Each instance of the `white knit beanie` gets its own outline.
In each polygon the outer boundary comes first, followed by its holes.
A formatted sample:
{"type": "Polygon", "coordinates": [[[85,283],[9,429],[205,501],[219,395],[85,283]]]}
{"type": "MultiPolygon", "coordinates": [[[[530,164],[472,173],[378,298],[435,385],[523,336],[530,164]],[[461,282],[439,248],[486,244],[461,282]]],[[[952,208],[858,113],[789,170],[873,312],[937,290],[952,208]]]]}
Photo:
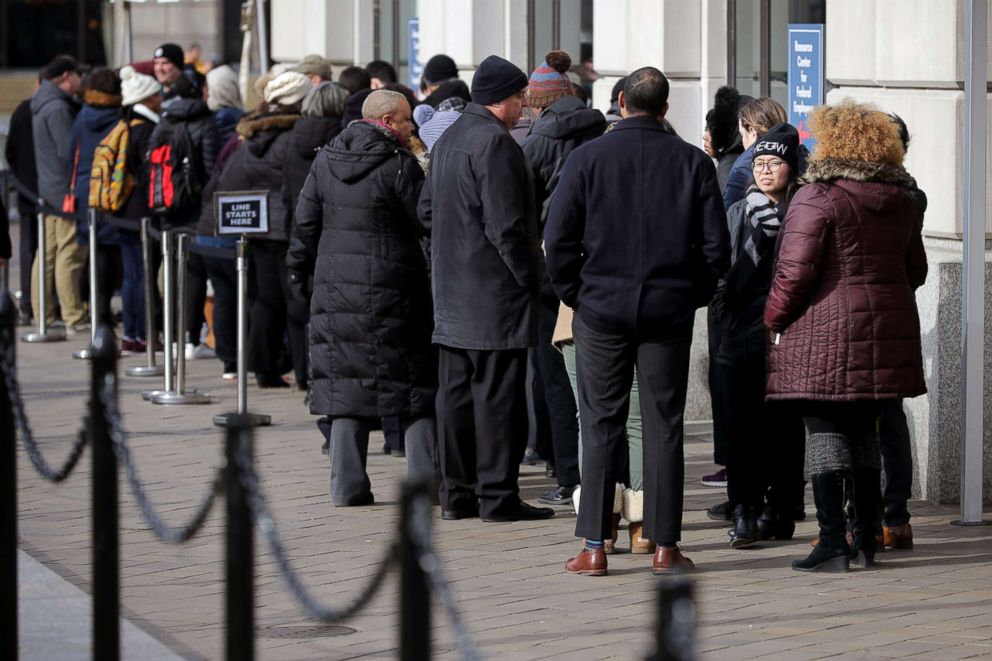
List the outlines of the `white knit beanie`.
{"type": "Polygon", "coordinates": [[[284,106],[291,106],[301,101],[310,90],[312,86],[309,77],[301,73],[292,71],[286,71],[273,78],[264,88],[264,98],[267,103],[284,106]]]}
{"type": "Polygon", "coordinates": [[[119,75],[121,79],[122,106],[131,106],[162,92],[161,84],[154,78],[137,72],[132,66],[128,65],[121,68],[119,75]]]}

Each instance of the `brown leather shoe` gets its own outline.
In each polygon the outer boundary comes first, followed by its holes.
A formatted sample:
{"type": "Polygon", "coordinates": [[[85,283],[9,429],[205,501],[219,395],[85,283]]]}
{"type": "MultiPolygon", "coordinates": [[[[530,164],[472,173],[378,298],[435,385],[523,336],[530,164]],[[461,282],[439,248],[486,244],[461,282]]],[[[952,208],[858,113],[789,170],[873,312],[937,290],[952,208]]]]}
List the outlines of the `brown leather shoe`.
{"type": "MultiPolygon", "coordinates": [[[[884,546],[893,549],[904,549],[908,550],[913,548],[913,537],[911,524],[908,523],[900,526],[888,527],[883,527],[884,535],[884,546]]],[[[882,547],[880,543],[879,547],[880,551],[882,547]]]]}
{"type": "Polygon", "coordinates": [[[584,548],[579,555],[568,560],[565,564],[565,569],[567,573],[591,576],[603,576],[607,575],[607,560],[605,551],[601,549],[591,550],[584,548]]]}
{"type": "Polygon", "coordinates": [[[630,537],[630,548],[632,554],[650,554],[656,552],[656,544],[652,541],[643,537],[643,523],[639,522],[635,523],[629,523],[628,530],[630,537]]]}
{"type": "Polygon", "coordinates": [[[671,547],[666,547],[658,545],[654,554],[652,568],[654,575],[660,575],[685,572],[693,570],[695,566],[691,559],[683,555],[677,546],[671,547]]]}

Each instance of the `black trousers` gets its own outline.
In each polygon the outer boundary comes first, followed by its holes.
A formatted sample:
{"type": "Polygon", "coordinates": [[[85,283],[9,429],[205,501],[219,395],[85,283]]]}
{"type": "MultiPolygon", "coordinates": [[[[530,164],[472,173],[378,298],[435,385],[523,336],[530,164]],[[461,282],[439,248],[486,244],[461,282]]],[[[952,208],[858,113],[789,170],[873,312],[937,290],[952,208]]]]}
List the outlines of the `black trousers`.
{"type": "Polygon", "coordinates": [[[235,372],[237,368],[237,284],[236,263],[234,259],[224,259],[216,257],[203,259],[207,276],[214,290],[213,321],[213,330],[215,341],[215,353],[223,365],[224,372],[235,372]]]}
{"type": "Polygon", "coordinates": [[[716,365],[718,352],[721,341],[721,327],[714,308],[710,307],[707,314],[708,348],[709,363],[708,370],[708,385],[711,397],[711,412],[713,424],[714,454],[714,464],[721,466],[727,466],[727,428],[728,424],[725,419],[723,404],[725,397],[722,391],[723,385],[716,365]]]}
{"type": "Polygon", "coordinates": [[[644,536],[662,545],[674,545],[681,538],[684,486],[684,412],[688,384],[691,326],[669,337],[641,337],[633,335],[601,333],[590,328],[576,314],[573,325],[577,362],[577,379],[583,448],[582,505],[577,518],[576,536],[596,540],[607,539],[611,533],[615,484],[621,479],[616,470],[618,453],[626,450],[625,433],[629,407],[629,395],[636,365],[643,425],[644,507],[644,536]]]}
{"type": "Polygon", "coordinates": [[[884,510],[883,515],[884,524],[890,527],[903,525],[909,522],[910,516],[907,507],[907,502],[911,496],[913,469],[911,442],[902,399],[882,402],[879,427],[882,462],[884,473],[883,506],[884,510]]]}
{"type": "Polygon", "coordinates": [[[31,284],[31,269],[38,246],[37,217],[33,203],[27,202],[18,194],[17,199],[18,211],[20,219],[19,252],[20,282],[22,294],[20,302],[20,313],[33,317],[32,311],[31,284]]]}
{"type": "Polygon", "coordinates": [[[725,424],[728,495],[731,506],[763,507],[766,491],[771,506],[783,509],[802,506],[804,485],[803,472],[805,433],[801,418],[789,403],[765,402],[765,332],[763,328],[753,332],[724,336],[715,361],[715,376],[720,383],[718,404],[725,424]]]}
{"type": "Polygon", "coordinates": [[[551,343],[558,317],[559,305],[557,298],[543,298],[539,310],[537,359],[549,420],[557,482],[560,486],[574,486],[579,484],[578,438],[579,430],[577,407],[562,354],[551,343]]]}
{"type": "Polygon", "coordinates": [[[96,323],[106,324],[114,329],[115,325],[111,308],[111,302],[114,294],[118,287],[122,271],[120,260],[120,251],[119,246],[112,244],[97,244],[97,277],[98,281],[96,323]]]}
{"type": "Polygon", "coordinates": [[[538,348],[530,348],[528,352],[528,366],[526,380],[526,390],[528,413],[528,431],[526,447],[533,448],[539,457],[547,463],[550,468],[554,466],[555,458],[552,431],[552,423],[544,390],[544,386],[540,372],[538,348]]]}
{"type": "MultiPolygon", "coordinates": [[[[201,255],[190,250],[187,255],[186,292],[186,326],[185,331],[188,341],[195,345],[200,343],[202,329],[205,322],[205,307],[207,291],[207,273],[204,259],[201,255]]],[[[195,237],[189,236],[189,244],[195,243],[195,237]]],[[[180,337],[180,347],[184,346],[183,341],[180,337]]]]}
{"type": "Polygon", "coordinates": [[[486,517],[514,509],[519,503],[519,461],[526,442],[527,424],[526,382],[527,366],[527,350],[465,350],[440,345],[439,350],[439,383],[436,400],[441,476],[440,501],[444,510],[474,511],[477,502],[481,516],[486,517]]]}

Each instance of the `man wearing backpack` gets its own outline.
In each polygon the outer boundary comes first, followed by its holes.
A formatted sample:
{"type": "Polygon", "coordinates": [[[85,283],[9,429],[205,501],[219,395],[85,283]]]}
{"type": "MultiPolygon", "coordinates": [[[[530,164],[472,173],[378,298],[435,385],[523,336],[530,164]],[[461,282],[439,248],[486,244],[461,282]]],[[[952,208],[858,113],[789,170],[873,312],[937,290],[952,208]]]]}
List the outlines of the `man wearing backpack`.
{"type": "MultiPolygon", "coordinates": [[[[38,193],[50,207],[61,208],[69,190],[72,171],[71,134],[74,121],[80,106],[74,97],[80,90],[82,81],[78,64],[71,57],[59,56],[46,66],[40,86],[31,99],[32,131],[38,177],[38,193]]],[[[49,324],[55,321],[56,293],[68,332],[87,330],[87,309],[80,292],[80,280],[85,266],[86,250],[76,242],[76,226],[74,220],[52,215],[45,218],[46,253],[36,257],[32,273],[32,306],[36,314],[44,313],[49,324]],[[46,275],[46,311],[40,311],[38,299],[39,290],[37,264],[39,258],[44,260],[46,275]]]]}

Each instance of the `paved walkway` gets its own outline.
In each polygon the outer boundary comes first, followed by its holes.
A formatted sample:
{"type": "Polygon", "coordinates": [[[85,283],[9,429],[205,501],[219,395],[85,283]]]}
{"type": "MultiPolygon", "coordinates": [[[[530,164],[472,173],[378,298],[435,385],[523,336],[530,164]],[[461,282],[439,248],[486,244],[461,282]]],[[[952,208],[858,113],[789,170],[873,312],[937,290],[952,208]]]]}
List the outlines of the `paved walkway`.
{"type": "MultiPolygon", "coordinates": [[[[806,552],[814,523],[802,523],[793,542],[767,544],[752,550],[730,551],[724,527],[708,520],[701,511],[721,496],[720,491],[699,486],[698,477],[711,469],[706,433],[690,436],[687,447],[685,551],[698,563],[699,649],[705,658],[817,658],[840,654],[862,657],[970,658],[992,655],[992,528],[950,527],[955,509],[914,503],[915,551],[884,553],[882,567],[845,576],[803,575],[788,569],[789,559],[806,552]]],[[[651,645],[655,600],[648,556],[613,556],[608,578],[565,576],[560,565],[579,546],[572,536],[575,515],[564,508],[555,519],[540,523],[484,524],[478,521],[445,522],[435,517],[435,533],[459,607],[486,658],[628,659],[643,656],[651,645]]],[[[328,503],[328,470],[318,435],[297,391],[258,391],[251,388],[251,408],[273,415],[275,425],[257,434],[257,463],[292,560],[313,592],[327,604],[342,605],[360,589],[394,536],[398,485],[405,462],[379,453],[380,439],[373,437],[369,468],[378,503],[375,507],[335,508],[328,503]]],[[[122,484],[122,602],[124,616],[184,658],[205,660],[223,656],[222,510],[215,510],[202,533],[190,543],[172,547],[154,540],[141,519],[126,484],[122,484]]],[[[196,361],[190,365],[191,384],[218,396],[217,404],[168,408],[145,403],[138,394],[150,381],[123,377],[120,399],[140,475],[172,524],[185,519],[220,463],[221,437],[210,417],[233,406],[234,386],[220,380],[216,361],[196,361]]],[[[269,553],[259,540],[257,640],[260,659],[395,658],[398,585],[392,577],[369,608],[343,628],[318,626],[307,620],[282,585],[269,553]]],[[[65,484],[51,485],[39,480],[21,450],[18,464],[21,549],[75,585],[89,589],[89,455],[65,484]]],[[[53,345],[19,345],[19,371],[34,432],[52,463],[66,453],[85,406],[89,365],[68,357],[86,338],[53,345]]],[[[77,658],[79,636],[25,625],[25,650],[46,638],[46,658],[77,658]]],[[[433,636],[439,658],[457,658],[452,633],[439,609],[435,611],[433,636]]],[[[532,498],[550,483],[537,468],[524,468],[521,481],[525,496],[532,498]]],[[[46,580],[28,578],[21,594],[36,594],[46,580]]],[[[58,622],[64,610],[53,603],[47,618],[58,622]]],[[[129,658],[149,658],[134,651],[129,658]]]]}

